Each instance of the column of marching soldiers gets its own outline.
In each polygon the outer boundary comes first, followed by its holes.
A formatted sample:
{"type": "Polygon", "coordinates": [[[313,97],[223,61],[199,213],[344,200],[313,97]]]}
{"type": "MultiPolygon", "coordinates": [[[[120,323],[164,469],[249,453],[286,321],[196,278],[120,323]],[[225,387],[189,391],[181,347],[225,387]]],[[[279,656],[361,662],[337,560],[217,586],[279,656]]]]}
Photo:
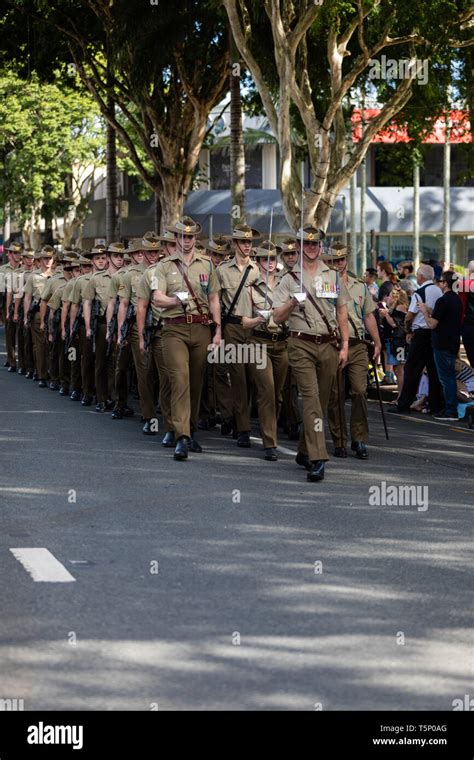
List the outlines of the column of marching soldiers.
{"type": "Polygon", "coordinates": [[[98,414],[110,410],[115,421],[135,414],[128,401],[132,383],[136,383],[145,435],[158,434],[157,403],[164,422],[163,447],[173,449],[174,460],[187,460],[189,452],[203,452],[195,431],[220,424],[221,435],[233,437],[240,448],[251,447],[251,410],[257,408],[265,461],[277,461],[278,423],[292,440],[299,440],[296,462],[307,470],[308,481],[322,481],[327,454],[323,421],[327,415],[336,457],[347,457],[347,434],[344,403],[346,386],[352,401],[350,425],[351,448],[360,460],[368,457],[367,389],[368,345],[372,344],[375,363],[380,353],[380,340],[374,313],[376,306],[365,285],[348,271],[349,248],[339,243],[324,248],[325,233],[310,224],[277,245],[244,224],[236,225],[231,234],[202,242],[198,237],[202,227],[187,216],[160,235],[150,232],[124,246],[120,242],[90,250],[69,249],[59,253],[49,245],[36,252],[13,242],[6,250],[8,263],[0,267],[0,291],[6,338],[8,370],[89,408],[93,403],[98,414]]]}

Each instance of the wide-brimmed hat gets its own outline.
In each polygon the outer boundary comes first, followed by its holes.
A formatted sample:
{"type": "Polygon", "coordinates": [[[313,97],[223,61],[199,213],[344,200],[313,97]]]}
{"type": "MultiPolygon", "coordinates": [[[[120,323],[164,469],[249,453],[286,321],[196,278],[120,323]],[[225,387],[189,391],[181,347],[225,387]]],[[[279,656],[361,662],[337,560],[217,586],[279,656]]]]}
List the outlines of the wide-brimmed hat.
{"type": "Polygon", "coordinates": [[[110,243],[107,249],[107,253],[123,254],[125,250],[125,246],[120,242],[112,242],[114,243],[110,243]]]}
{"type": "Polygon", "coordinates": [[[131,254],[138,253],[144,250],[144,246],[142,238],[133,238],[128,241],[126,250],[125,251],[126,254],[131,254]]]}
{"type": "Polygon", "coordinates": [[[322,258],[327,261],[333,261],[348,257],[351,252],[351,247],[340,242],[333,243],[323,254],[322,258]]]}
{"type": "Polygon", "coordinates": [[[234,240],[241,240],[250,241],[262,238],[262,235],[259,231],[245,224],[237,224],[233,229],[230,238],[234,240]]]}
{"type": "Polygon", "coordinates": [[[223,256],[230,254],[229,242],[227,238],[221,235],[211,240],[208,240],[205,246],[206,250],[214,254],[217,254],[223,256]]]}
{"type": "Polygon", "coordinates": [[[289,253],[298,253],[297,241],[293,238],[286,238],[280,245],[282,255],[289,253]]]}
{"type": "Polygon", "coordinates": [[[158,238],[161,242],[168,243],[175,245],[176,245],[176,238],[173,232],[166,230],[165,230],[163,234],[158,236],[158,238]]]}
{"type": "Polygon", "coordinates": [[[34,254],[34,257],[37,259],[45,258],[52,259],[55,254],[55,250],[52,246],[46,245],[39,251],[34,254]]]}
{"type": "Polygon", "coordinates": [[[17,254],[21,254],[23,249],[23,247],[21,243],[13,241],[5,249],[5,251],[17,254]]]}
{"type": "Polygon", "coordinates": [[[34,249],[29,248],[25,248],[27,249],[22,250],[21,255],[23,257],[30,259],[34,259],[35,254],[34,249]]]}
{"type": "Polygon", "coordinates": [[[176,235],[184,234],[191,235],[198,235],[201,231],[202,227],[199,223],[194,221],[191,217],[185,216],[174,225],[168,226],[165,229],[170,232],[172,232],[176,235]]]}
{"type": "Polygon", "coordinates": [[[86,265],[92,266],[90,265],[92,265],[91,256],[89,256],[85,255],[89,252],[83,252],[83,254],[79,256],[78,261],[81,266],[86,265]]]}
{"type": "Polygon", "coordinates": [[[268,240],[264,240],[252,253],[255,258],[263,258],[274,257],[276,258],[281,251],[281,247],[272,242],[268,240]]]}
{"type": "Polygon", "coordinates": [[[161,248],[161,241],[160,237],[156,233],[151,231],[144,234],[142,240],[142,246],[141,250],[146,251],[150,251],[159,252],[161,248]]]}
{"type": "Polygon", "coordinates": [[[323,230],[319,229],[312,225],[306,225],[302,231],[300,227],[296,234],[296,238],[299,242],[302,238],[304,241],[319,242],[324,240],[326,236],[323,230]]]}

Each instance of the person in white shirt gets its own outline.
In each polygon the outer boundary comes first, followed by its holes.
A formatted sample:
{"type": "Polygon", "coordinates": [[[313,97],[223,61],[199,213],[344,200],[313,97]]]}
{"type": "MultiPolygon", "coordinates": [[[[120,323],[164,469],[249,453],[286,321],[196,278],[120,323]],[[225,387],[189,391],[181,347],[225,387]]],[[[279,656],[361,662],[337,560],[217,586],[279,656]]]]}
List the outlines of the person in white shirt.
{"type": "Polygon", "coordinates": [[[442,295],[441,289],[433,283],[434,271],[430,265],[423,264],[418,269],[416,275],[418,287],[417,291],[413,294],[405,322],[407,329],[407,341],[409,345],[406,361],[403,389],[396,406],[388,411],[395,413],[405,414],[410,412],[410,407],[415,399],[423,369],[427,369],[429,381],[429,407],[432,414],[439,414],[443,407],[443,396],[441,386],[434,361],[431,340],[431,332],[419,307],[419,303],[423,301],[431,312],[436,302],[442,295]]]}

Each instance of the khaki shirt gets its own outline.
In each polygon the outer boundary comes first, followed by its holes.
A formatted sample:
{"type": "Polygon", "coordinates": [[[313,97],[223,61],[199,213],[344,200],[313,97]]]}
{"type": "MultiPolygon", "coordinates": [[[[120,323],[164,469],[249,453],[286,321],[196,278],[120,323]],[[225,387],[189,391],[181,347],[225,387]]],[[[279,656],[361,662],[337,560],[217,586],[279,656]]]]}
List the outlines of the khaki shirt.
{"type": "Polygon", "coordinates": [[[119,289],[123,278],[127,271],[127,268],[124,266],[112,275],[110,282],[108,295],[109,301],[112,297],[114,300],[117,298],[119,289]]]}
{"type": "MultiPolygon", "coordinates": [[[[193,288],[195,295],[204,314],[209,314],[209,295],[220,292],[220,286],[217,271],[212,262],[196,252],[189,266],[182,265],[193,288]]],[[[181,291],[189,291],[185,281],[177,266],[177,260],[181,260],[180,254],[175,253],[168,257],[156,265],[155,271],[152,275],[154,290],[158,290],[168,296],[172,296],[181,291]]],[[[162,310],[162,318],[173,318],[188,315],[199,315],[199,310],[194,299],[189,292],[189,299],[184,312],[183,305],[172,306],[162,310]]]]}
{"type": "Polygon", "coordinates": [[[40,272],[34,272],[28,279],[25,285],[25,290],[24,288],[26,294],[31,294],[34,300],[38,301],[42,298],[42,294],[47,284],[47,281],[50,279],[51,275],[45,275],[40,272]]]}
{"type": "MultiPolygon", "coordinates": [[[[315,277],[311,277],[305,268],[303,275],[303,284],[314,299],[325,316],[332,330],[336,330],[338,326],[336,314],[336,307],[349,303],[350,297],[348,290],[337,272],[331,269],[319,259],[317,272],[315,277]]],[[[290,331],[298,331],[313,335],[328,335],[328,328],[325,321],[306,296],[305,302],[300,309],[297,305],[290,314],[288,320],[290,331]]],[[[274,301],[274,308],[284,305],[297,293],[301,292],[301,285],[294,280],[290,273],[286,273],[282,278],[275,292],[274,301]]],[[[299,263],[291,271],[300,279],[300,268],[299,263]]]]}
{"type": "MultiPolygon", "coordinates": [[[[272,310],[274,295],[269,281],[268,286],[268,291],[266,303],[265,304],[266,284],[266,278],[261,276],[259,280],[252,284],[250,288],[250,294],[252,302],[253,314],[254,317],[259,316],[259,310],[272,310]]],[[[286,324],[278,325],[275,323],[271,315],[269,319],[266,323],[262,323],[254,329],[264,332],[269,332],[270,336],[275,332],[280,333],[286,329],[286,324]]],[[[278,274],[275,272],[275,290],[278,285],[279,281],[278,274]]]]}
{"type": "Polygon", "coordinates": [[[92,273],[88,273],[79,276],[71,281],[75,283],[71,295],[71,303],[79,305],[83,301],[84,295],[84,291],[88,283],[92,276],[92,273]]]}
{"type": "Polygon", "coordinates": [[[354,323],[357,329],[356,335],[350,320],[349,323],[349,337],[354,338],[364,338],[365,332],[364,320],[366,316],[376,310],[376,305],[365,283],[348,274],[348,289],[351,299],[348,303],[348,314],[354,323]]]}
{"type": "Polygon", "coordinates": [[[118,292],[119,297],[124,299],[131,303],[136,310],[137,303],[137,287],[145,270],[143,263],[138,264],[131,264],[127,269],[120,281],[118,292]]]}
{"type": "Polygon", "coordinates": [[[51,297],[55,292],[57,288],[64,284],[66,280],[63,273],[57,274],[56,273],[50,277],[43,291],[42,300],[49,301],[51,297]]]}
{"type": "Polygon", "coordinates": [[[64,279],[59,282],[59,283],[54,292],[51,296],[48,301],[48,305],[51,311],[55,311],[62,306],[63,295],[66,287],[70,287],[72,281],[67,281],[64,279]]]}
{"type": "Polygon", "coordinates": [[[145,300],[151,305],[153,314],[153,325],[155,328],[158,324],[163,310],[156,306],[153,301],[153,285],[157,283],[155,269],[156,271],[157,264],[152,264],[146,269],[138,283],[136,293],[137,291],[137,297],[145,300]]]}
{"type": "MultiPolygon", "coordinates": [[[[225,311],[229,310],[246,268],[240,271],[235,256],[231,260],[223,262],[219,267],[217,271],[221,289],[221,299],[225,311]]],[[[257,265],[249,259],[249,264],[252,268],[248,275],[237,302],[232,312],[231,316],[252,316],[252,302],[249,289],[253,283],[260,279],[260,271],[257,265]]]]}
{"type": "Polygon", "coordinates": [[[100,302],[100,317],[104,316],[106,312],[109,300],[109,296],[108,295],[110,286],[111,276],[108,271],[94,273],[84,289],[83,295],[83,299],[93,301],[96,297],[100,302]]]}
{"type": "Polygon", "coordinates": [[[12,284],[15,270],[11,266],[9,262],[0,267],[0,293],[5,294],[12,291],[12,284]]]}

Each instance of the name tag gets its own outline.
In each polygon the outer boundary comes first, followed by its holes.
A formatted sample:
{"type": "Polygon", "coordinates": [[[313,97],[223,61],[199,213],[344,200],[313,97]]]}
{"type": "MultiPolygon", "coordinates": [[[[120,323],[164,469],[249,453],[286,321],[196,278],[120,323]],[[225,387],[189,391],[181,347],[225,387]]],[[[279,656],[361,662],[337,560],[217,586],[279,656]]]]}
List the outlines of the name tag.
{"type": "Polygon", "coordinates": [[[317,298],[337,299],[340,293],[340,288],[338,285],[328,282],[324,282],[321,277],[316,277],[314,281],[315,293],[317,298]]]}

